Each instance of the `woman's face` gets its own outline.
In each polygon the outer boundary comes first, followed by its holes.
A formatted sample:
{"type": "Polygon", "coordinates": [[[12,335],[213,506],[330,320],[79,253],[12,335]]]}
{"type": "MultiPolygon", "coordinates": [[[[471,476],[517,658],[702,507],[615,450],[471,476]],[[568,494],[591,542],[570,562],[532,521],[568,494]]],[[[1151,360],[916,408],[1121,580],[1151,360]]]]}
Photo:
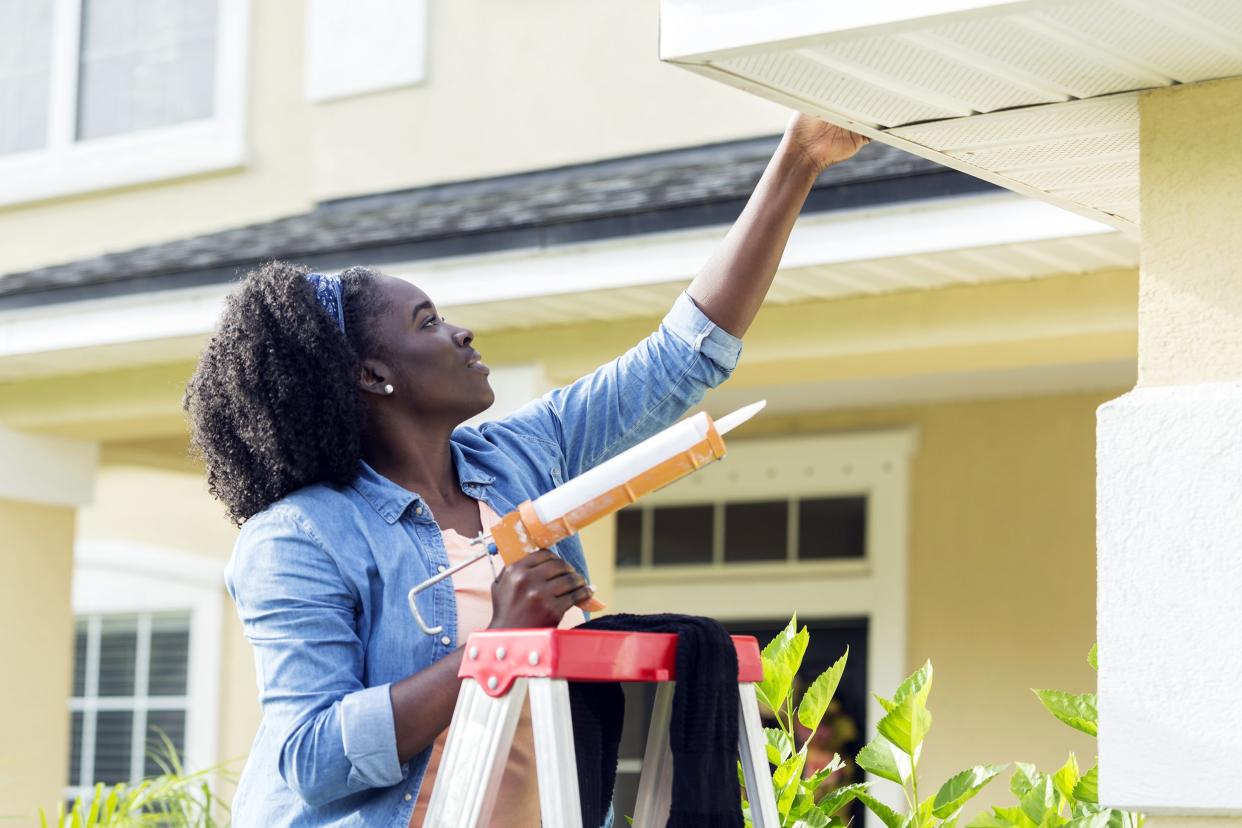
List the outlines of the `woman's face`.
{"type": "Polygon", "coordinates": [[[382,353],[364,361],[364,367],[395,388],[389,399],[429,420],[448,420],[455,425],[486,410],[496,398],[488,380],[489,369],[481,362],[479,353],[472,347],[473,332],[446,322],[428,296],[412,284],[392,277],[380,276],[376,280],[383,299],[383,310],[375,323],[382,353]]]}

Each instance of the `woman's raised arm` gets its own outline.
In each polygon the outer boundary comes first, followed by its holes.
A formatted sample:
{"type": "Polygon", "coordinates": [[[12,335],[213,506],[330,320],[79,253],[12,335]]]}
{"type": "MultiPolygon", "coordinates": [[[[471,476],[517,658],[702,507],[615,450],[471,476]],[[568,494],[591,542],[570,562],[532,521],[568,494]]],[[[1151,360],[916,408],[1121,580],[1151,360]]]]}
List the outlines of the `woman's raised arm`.
{"type": "Polygon", "coordinates": [[[850,158],[869,139],[839,127],[799,113],[791,119],[780,144],[743,211],[726,236],[722,244],[691,283],[687,292],[707,317],[720,327],[737,337],[742,337],[752,322],[773,280],[794,223],[816,178],[828,166],[850,158]]]}

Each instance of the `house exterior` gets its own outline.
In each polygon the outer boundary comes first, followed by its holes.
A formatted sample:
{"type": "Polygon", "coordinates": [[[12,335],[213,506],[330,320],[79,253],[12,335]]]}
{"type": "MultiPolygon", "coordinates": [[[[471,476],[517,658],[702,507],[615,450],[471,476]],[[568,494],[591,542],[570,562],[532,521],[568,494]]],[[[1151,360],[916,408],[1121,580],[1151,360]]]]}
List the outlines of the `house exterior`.
{"type": "MultiPolygon", "coordinates": [[[[188,452],[181,392],[235,277],[266,258],[290,258],[326,270],[367,263],[420,284],[454,321],[471,326],[493,372],[496,416],[599,365],[649,333],[736,216],[774,146],[789,109],[658,62],[658,4],[425,2],[194,0],[140,16],[136,4],[51,0],[5,10],[0,92],[19,115],[0,134],[0,610],[7,704],[0,708],[0,814],[27,817],[99,780],[133,779],[151,770],[145,747],[155,727],[173,737],[192,768],[243,759],[259,719],[252,659],[219,577],[236,535],[188,452]]],[[[855,726],[875,725],[869,693],[885,693],[927,657],[936,663],[935,728],[921,767],[937,781],[971,764],[1020,759],[1055,768],[1070,750],[1092,757],[1092,742],[1051,726],[1028,687],[1091,688],[1085,654],[1095,638],[1096,408],[1134,386],[1139,342],[1139,238],[1132,227],[1072,212],[878,141],[817,183],[734,378],[703,402],[716,415],[762,397],[770,406],[730,442],[730,460],[583,532],[595,582],[613,609],[714,614],[737,630],[769,635],[794,612],[813,629],[813,655],[822,665],[852,647],[842,695],[855,726]]],[[[635,750],[628,746],[620,784],[633,785],[635,750]]],[[[1224,169],[1230,176],[1242,161],[1217,146],[1224,169]]]]}

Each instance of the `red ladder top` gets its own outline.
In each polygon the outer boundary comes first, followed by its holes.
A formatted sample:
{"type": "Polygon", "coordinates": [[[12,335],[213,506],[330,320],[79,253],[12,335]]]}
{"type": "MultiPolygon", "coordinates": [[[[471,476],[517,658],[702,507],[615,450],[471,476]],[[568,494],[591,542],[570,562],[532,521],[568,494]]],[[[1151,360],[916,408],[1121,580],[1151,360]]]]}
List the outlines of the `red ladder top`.
{"type": "MultiPolygon", "coordinates": [[[[582,681],[607,681],[646,682],[675,680],[677,634],[543,628],[480,631],[469,636],[458,676],[462,678],[473,678],[487,694],[495,697],[507,693],[514,679],[520,677],[543,677],[582,681]]],[[[762,678],[762,664],[757,639],[752,636],[733,636],[739,663],[739,682],[759,682],[762,678]]]]}

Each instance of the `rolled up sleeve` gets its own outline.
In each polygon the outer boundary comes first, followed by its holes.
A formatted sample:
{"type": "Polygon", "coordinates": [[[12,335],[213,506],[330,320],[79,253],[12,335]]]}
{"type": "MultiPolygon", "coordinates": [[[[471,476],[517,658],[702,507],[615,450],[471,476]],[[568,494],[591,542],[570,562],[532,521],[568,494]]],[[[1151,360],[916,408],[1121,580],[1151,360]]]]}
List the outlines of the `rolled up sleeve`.
{"type": "Polygon", "coordinates": [[[310,805],[320,805],[365,789],[390,786],[403,780],[403,770],[398,760],[394,722],[388,684],[368,688],[362,684],[365,650],[353,624],[359,599],[345,581],[332,558],[303,520],[293,513],[279,510],[254,517],[244,525],[224,577],[254,652],[264,726],[279,736],[280,754],[276,763],[286,784],[310,805]]]}
{"type": "Polygon", "coordinates": [[[733,372],[739,360],[743,342],[715,324],[700,310],[687,293],[682,292],[662,322],[663,326],[693,349],[709,359],[719,368],[723,375],[718,381],[722,382],[733,372]]]}

